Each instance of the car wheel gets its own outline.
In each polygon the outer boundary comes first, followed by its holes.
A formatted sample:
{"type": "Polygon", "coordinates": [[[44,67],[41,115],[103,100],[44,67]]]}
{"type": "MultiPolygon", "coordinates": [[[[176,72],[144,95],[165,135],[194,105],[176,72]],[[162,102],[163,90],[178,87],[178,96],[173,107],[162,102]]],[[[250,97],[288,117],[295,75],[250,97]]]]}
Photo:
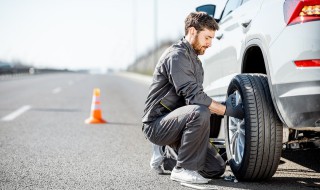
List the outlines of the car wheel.
{"type": "Polygon", "coordinates": [[[231,117],[225,116],[225,138],[227,151],[227,155],[231,169],[238,180],[247,181],[259,181],[268,179],[272,177],[276,171],[280,160],[282,148],[282,125],[275,111],[269,89],[267,78],[265,75],[256,75],[242,74],[234,77],[229,86],[227,94],[236,94],[236,104],[242,103],[245,113],[245,118],[242,120],[231,117]]]}

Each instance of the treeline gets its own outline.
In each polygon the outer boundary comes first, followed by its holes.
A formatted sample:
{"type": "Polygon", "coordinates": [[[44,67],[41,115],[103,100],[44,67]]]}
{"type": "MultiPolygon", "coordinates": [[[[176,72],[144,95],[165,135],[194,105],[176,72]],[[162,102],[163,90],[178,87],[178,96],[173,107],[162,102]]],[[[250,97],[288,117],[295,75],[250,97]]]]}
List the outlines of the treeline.
{"type": "Polygon", "coordinates": [[[166,41],[162,43],[161,44],[158,48],[153,49],[149,51],[145,54],[136,59],[136,61],[132,64],[129,66],[127,70],[131,72],[134,72],[147,75],[152,75],[154,71],[154,69],[160,57],[167,48],[171,46],[174,42],[172,41],[166,41]]]}

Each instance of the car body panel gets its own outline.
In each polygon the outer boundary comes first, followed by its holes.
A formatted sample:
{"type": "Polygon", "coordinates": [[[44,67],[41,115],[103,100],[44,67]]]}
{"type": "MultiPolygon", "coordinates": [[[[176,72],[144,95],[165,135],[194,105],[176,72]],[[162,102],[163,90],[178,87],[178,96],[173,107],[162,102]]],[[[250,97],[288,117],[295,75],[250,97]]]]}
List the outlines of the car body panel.
{"type": "Polygon", "coordinates": [[[243,65],[244,57],[250,47],[258,47],[262,52],[266,73],[267,74],[273,102],[280,118],[286,126],[293,128],[311,128],[320,127],[315,123],[320,122],[320,68],[297,68],[293,61],[298,60],[320,59],[320,21],[315,21],[287,26],[287,24],[284,19],[283,5],[286,0],[248,0],[228,15],[222,18],[219,23],[221,29],[216,32],[216,37],[212,43],[212,47],[207,50],[206,54],[202,59],[204,63],[205,76],[204,83],[205,92],[218,101],[224,101],[227,89],[232,77],[243,72],[243,65]],[[250,20],[249,25],[242,25],[250,20]]]}

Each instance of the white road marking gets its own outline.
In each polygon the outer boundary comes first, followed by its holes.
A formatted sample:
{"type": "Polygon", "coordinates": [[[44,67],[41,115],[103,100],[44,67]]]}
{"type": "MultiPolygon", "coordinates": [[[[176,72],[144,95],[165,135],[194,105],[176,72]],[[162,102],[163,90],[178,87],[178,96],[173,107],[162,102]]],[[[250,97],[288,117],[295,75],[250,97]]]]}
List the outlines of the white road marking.
{"type": "Polygon", "coordinates": [[[30,105],[26,105],[24,106],[23,106],[15,111],[6,116],[1,119],[3,121],[11,121],[13,120],[22,114],[32,108],[31,107],[30,105]]]}
{"type": "MultiPolygon", "coordinates": [[[[185,183],[181,182],[181,185],[184,186],[196,189],[205,190],[217,190],[217,188],[215,187],[202,186],[198,184],[193,184],[185,183]]],[[[204,185],[206,185],[205,183],[204,185]]]]}
{"type": "Polygon", "coordinates": [[[52,90],[53,95],[54,94],[58,94],[57,93],[61,92],[61,88],[59,87],[58,87],[52,90]]]}

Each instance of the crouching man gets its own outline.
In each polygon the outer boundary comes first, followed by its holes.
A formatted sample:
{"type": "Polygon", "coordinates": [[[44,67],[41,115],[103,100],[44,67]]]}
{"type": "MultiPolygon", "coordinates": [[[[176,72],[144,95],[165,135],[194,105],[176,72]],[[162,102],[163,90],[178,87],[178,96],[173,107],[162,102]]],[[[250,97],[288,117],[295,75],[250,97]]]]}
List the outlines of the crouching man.
{"type": "Polygon", "coordinates": [[[227,100],[225,105],[219,103],[210,98],[207,94],[203,92],[203,77],[204,73],[201,61],[199,60],[198,55],[203,55],[206,49],[210,47],[216,31],[219,27],[215,20],[207,14],[203,12],[194,12],[189,14],[185,20],[185,36],[179,41],[167,49],[161,57],[157,64],[153,75],[153,79],[145,105],[144,115],[142,119],[143,125],[142,129],[146,138],[155,145],[163,146],[168,145],[174,148],[177,153],[177,161],[170,178],[175,181],[191,183],[208,183],[210,179],[221,176],[225,170],[225,162],[209,142],[210,118],[211,114],[226,115],[242,119],[244,115],[241,104],[234,107],[232,101],[234,97],[230,96],[227,100]]]}

